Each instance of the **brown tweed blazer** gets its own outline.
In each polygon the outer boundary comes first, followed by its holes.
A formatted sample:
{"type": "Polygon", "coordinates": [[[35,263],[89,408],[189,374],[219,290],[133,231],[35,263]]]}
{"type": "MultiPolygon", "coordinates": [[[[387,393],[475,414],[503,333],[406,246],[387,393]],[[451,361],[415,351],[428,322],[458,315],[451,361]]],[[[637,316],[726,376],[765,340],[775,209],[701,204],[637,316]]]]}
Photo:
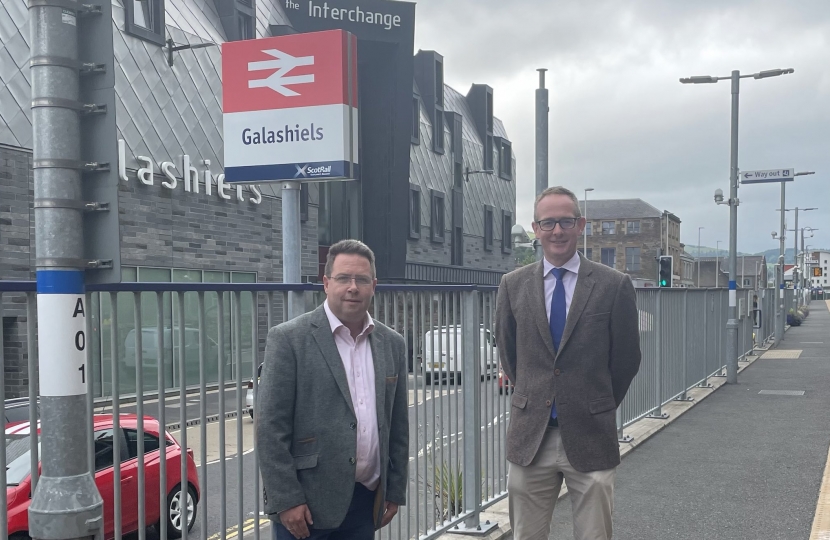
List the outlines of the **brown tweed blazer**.
{"type": "Polygon", "coordinates": [[[639,368],[641,358],[635,290],[628,276],[613,269],[587,260],[581,256],[580,268],[559,352],[555,354],[546,313],[542,261],[514,270],[502,278],[498,294],[496,313],[496,335],[502,368],[515,386],[507,437],[506,460],[522,466],[529,465],[537,453],[548,424],[552,403],[555,398],[563,444],[568,458],[575,469],[585,472],[615,468],[620,462],[615,413],[639,368]]]}

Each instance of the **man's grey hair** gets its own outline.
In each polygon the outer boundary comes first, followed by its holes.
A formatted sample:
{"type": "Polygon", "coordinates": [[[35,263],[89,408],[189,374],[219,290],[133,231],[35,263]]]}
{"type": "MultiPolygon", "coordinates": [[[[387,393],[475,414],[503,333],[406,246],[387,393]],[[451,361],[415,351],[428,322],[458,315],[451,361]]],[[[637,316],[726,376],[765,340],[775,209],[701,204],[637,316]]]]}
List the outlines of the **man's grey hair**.
{"type": "Polygon", "coordinates": [[[369,261],[371,269],[371,277],[375,279],[376,275],[375,256],[372,250],[364,243],[358,240],[350,239],[346,239],[337,242],[329,248],[327,259],[324,272],[327,277],[332,278],[331,274],[334,262],[336,257],[341,254],[352,254],[361,256],[365,258],[369,261]]]}
{"type": "Polygon", "coordinates": [[[574,204],[575,217],[581,217],[581,212],[578,199],[574,193],[566,188],[561,186],[548,187],[541,193],[537,197],[534,204],[534,220],[537,219],[536,209],[540,201],[546,197],[552,195],[564,195],[570,198],[574,204]]]}

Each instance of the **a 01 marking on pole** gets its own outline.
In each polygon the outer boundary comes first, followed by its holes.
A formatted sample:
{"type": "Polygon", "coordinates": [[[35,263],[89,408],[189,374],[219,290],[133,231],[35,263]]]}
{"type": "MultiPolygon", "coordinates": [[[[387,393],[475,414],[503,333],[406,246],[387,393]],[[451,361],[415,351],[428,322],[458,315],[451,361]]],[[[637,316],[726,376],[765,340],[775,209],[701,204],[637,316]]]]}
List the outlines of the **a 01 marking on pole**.
{"type": "Polygon", "coordinates": [[[83,295],[63,294],[38,294],[37,299],[39,330],[38,334],[40,395],[52,397],[85,395],[87,390],[86,357],[87,340],[85,318],[85,299],[83,295]]]}

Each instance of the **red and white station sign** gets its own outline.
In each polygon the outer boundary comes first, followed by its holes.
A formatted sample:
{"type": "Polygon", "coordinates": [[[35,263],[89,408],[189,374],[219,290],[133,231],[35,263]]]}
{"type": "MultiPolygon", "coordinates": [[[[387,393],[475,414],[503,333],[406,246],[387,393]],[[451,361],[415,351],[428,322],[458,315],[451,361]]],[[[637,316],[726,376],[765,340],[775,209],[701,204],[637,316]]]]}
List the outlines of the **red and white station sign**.
{"type": "Polygon", "coordinates": [[[321,180],[353,177],[357,156],[357,41],[355,36],[342,30],[327,31],[233,42],[222,44],[223,113],[226,181],[244,183],[289,180],[321,180]]]}

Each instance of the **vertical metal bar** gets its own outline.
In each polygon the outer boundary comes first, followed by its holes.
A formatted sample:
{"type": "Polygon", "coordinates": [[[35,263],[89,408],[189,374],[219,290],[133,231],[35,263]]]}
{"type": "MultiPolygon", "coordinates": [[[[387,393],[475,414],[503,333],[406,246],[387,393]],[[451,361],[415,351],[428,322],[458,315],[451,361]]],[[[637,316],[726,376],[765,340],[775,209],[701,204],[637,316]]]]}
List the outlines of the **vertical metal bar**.
{"type": "Polygon", "coordinates": [[[180,497],[181,519],[181,538],[187,540],[188,526],[190,522],[189,506],[188,501],[189,496],[187,466],[187,419],[186,408],[187,404],[186,349],[185,292],[178,292],[179,344],[179,356],[178,360],[179,376],[180,442],[181,449],[180,460],[180,497]]]}
{"type": "MultiPolygon", "coordinates": [[[[4,319],[3,296],[3,292],[0,290],[0,401],[5,402],[5,365],[4,342],[4,334],[2,324],[4,319]]],[[[8,538],[7,491],[0,493],[0,512],[2,512],[2,516],[0,516],[0,539],[4,538],[8,538]]],[[[2,445],[3,449],[0,452],[0,483],[7,486],[7,466],[6,453],[7,443],[5,429],[2,434],[2,445]]]]}
{"type": "Polygon", "coordinates": [[[686,401],[688,397],[687,394],[688,385],[687,376],[688,348],[687,333],[688,322],[689,324],[687,307],[688,305],[688,289],[685,289],[683,295],[683,300],[682,304],[683,313],[681,321],[682,329],[682,385],[683,389],[681,399],[682,401],[686,401]]]}
{"type": "MultiPolygon", "coordinates": [[[[36,345],[36,326],[37,314],[35,309],[36,303],[36,296],[32,293],[27,293],[27,356],[30,426],[38,426],[38,390],[37,386],[38,376],[37,370],[38,360],[36,345]]],[[[31,491],[34,495],[39,479],[39,465],[40,461],[38,445],[39,437],[37,429],[30,429],[30,460],[31,482],[31,491]]]]}
{"type": "MultiPolygon", "coordinates": [[[[478,428],[484,438],[482,446],[484,454],[482,460],[483,465],[486,470],[489,460],[490,455],[489,442],[489,437],[487,427],[489,423],[490,415],[488,394],[486,390],[488,377],[489,355],[488,347],[482,345],[486,343],[486,334],[489,330],[488,317],[488,313],[486,307],[486,301],[484,295],[479,295],[477,300],[482,314],[483,323],[478,324],[477,332],[474,334],[476,343],[481,352],[483,348],[483,358],[480,357],[484,365],[482,371],[482,382],[478,382],[473,390],[482,394],[480,398],[482,402],[484,413],[483,420],[478,428]]],[[[485,498],[489,489],[485,486],[485,498]]]]}
{"type": "MultiPolygon", "coordinates": [[[[458,474],[463,471],[463,458],[464,446],[460,441],[456,446],[456,453],[454,463],[454,479],[458,479],[458,474]]],[[[466,425],[464,422],[466,411],[463,410],[458,390],[454,394],[456,409],[456,431],[461,431],[459,425],[466,425]]],[[[461,310],[461,292],[454,292],[453,295],[457,316],[458,326],[463,331],[464,316],[461,310]]],[[[459,336],[457,335],[454,340],[454,352],[457,358],[463,356],[463,337],[461,340],[461,347],[459,348],[459,336]]],[[[457,485],[456,492],[460,489],[457,485]]]]}
{"type": "Polygon", "coordinates": [[[655,322],[656,332],[656,386],[656,406],[654,416],[660,417],[662,414],[662,369],[663,360],[662,347],[663,335],[662,329],[663,323],[661,314],[662,306],[662,289],[658,289],[656,296],[656,318],[655,322]]]}
{"type": "Polygon", "coordinates": [[[226,467],[226,461],[225,404],[225,360],[224,325],[224,293],[218,292],[218,344],[219,352],[218,356],[219,420],[219,449],[220,483],[219,489],[220,497],[220,540],[227,540],[227,509],[226,490],[227,486],[226,467]]]}
{"type": "Polygon", "coordinates": [[[704,352],[703,357],[704,377],[700,387],[708,387],[708,349],[709,351],[708,342],[709,326],[708,317],[708,299],[709,295],[708,291],[704,291],[703,296],[703,325],[704,331],[703,336],[704,352]]]}
{"type": "MultiPolygon", "coordinates": [[[[94,462],[95,449],[92,443],[94,436],[94,385],[88,383],[87,387],[86,402],[87,420],[86,418],[87,441],[87,469],[93,475],[95,471],[94,462]]],[[[92,345],[86,347],[86,371],[89,375],[89,383],[92,379],[93,367],[92,345]]],[[[92,317],[88,315],[85,319],[86,336],[93,337],[92,328],[92,317]]],[[[87,292],[85,295],[85,299],[87,310],[91,312],[92,301],[91,303],[92,294],[87,292]]],[[[101,378],[102,393],[103,395],[103,376],[101,378]]],[[[103,359],[100,364],[103,365],[103,359]]]]}
{"type": "MultiPolygon", "coordinates": [[[[451,473],[450,463],[445,459],[444,445],[444,437],[451,438],[453,434],[444,430],[444,394],[449,392],[450,381],[448,377],[446,383],[442,380],[439,384],[437,401],[433,393],[432,409],[433,413],[431,416],[436,426],[437,434],[433,448],[434,454],[440,459],[440,463],[436,463],[436,468],[440,467],[441,476],[443,480],[445,473],[451,473]]],[[[444,353],[449,363],[451,358],[450,353],[449,339],[450,333],[449,323],[446,318],[445,311],[444,293],[437,293],[438,301],[437,312],[439,333],[438,350],[439,348],[438,358],[445,358],[444,353]]],[[[445,516],[451,519],[450,499],[446,498],[446,504],[442,504],[445,500],[442,498],[441,511],[437,523],[442,523],[445,516]]],[[[456,389],[461,382],[456,371],[453,375],[453,381],[456,389]]],[[[451,357],[456,369],[463,369],[457,357],[451,357]]]]}
{"type": "Polygon", "coordinates": [[[208,501],[209,493],[207,471],[207,432],[206,375],[205,340],[206,336],[205,317],[205,293],[201,291],[198,294],[199,353],[200,400],[200,466],[199,470],[200,478],[200,492],[202,509],[201,516],[201,537],[206,538],[208,531],[208,501]]]}
{"type": "MultiPolygon", "coordinates": [[[[407,348],[407,354],[408,358],[407,365],[411,359],[413,370],[413,379],[416,379],[415,362],[415,354],[414,339],[412,340],[413,346],[411,357],[408,349],[410,340],[414,335],[409,328],[409,300],[410,296],[408,292],[403,292],[403,321],[404,337],[407,348]]],[[[405,511],[407,515],[406,524],[406,538],[411,538],[411,519],[409,519],[411,512],[411,504],[405,511]]],[[[407,485],[407,501],[413,501],[412,494],[412,481],[411,477],[407,485]]],[[[409,386],[407,383],[407,394],[410,392],[409,386]]],[[[407,396],[407,405],[409,411],[408,394],[407,396]]],[[[401,531],[399,531],[399,538],[402,537],[401,531]]],[[[408,368],[406,375],[409,378],[408,368]]],[[[417,398],[416,401],[416,410],[417,412],[417,398]]],[[[407,468],[409,467],[409,463],[407,463],[407,468]]]]}
{"type": "MultiPolygon", "coordinates": [[[[159,473],[159,508],[167,510],[167,455],[166,434],[166,402],[165,361],[166,352],[164,346],[164,292],[156,292],[157,312],[157,375],[158,397],[158,415],[160,438],[159,450],[160,452],[159,473]]],[[[167,527],[161,526],[159,531],[161,540],[167,540],[167,527]]],[[[171,325],[171,341],[172,339],[172,323],[171,325]]]]}
{"type": "Polygon", "coordinates": [[[112,389],[113,394],[112,401],[113,423],[113,461],[114,465],[113,484],[113,492],[114,536],[115,540],[120,540],[122,536],[122,501],[121,470],[122,466],[121,449],[120,404],[120,382],[118,360],[118,316],[117,293],[111,291],[109,295],[111,308],[110,317],[110,346],[112,389]]]}
{"type": "MultiPolygon", "coordinates": [[[[426,360],[426,352],[428,345],[425,338],[426,336],[425,329],[426,307],[424,303],[425,293],[419,293],[420,299],[420,326],[419,337],[422,341],[422,364],[425,374],[423,392],[424,415],[423,438],[424,467],[423,490],[424,534],[428,528],[429,518],[428,514],[427,473],[428,469],[427,464],[428,456],[427,443],[428,424],[429,417],[426,406],[426,374],[428,369],[432,369],[432,366],[427,367],[426,360]]],[[[420,452],[416,452],[416,477],[419,477],[418,463],[420,460],[420,452]]],[[[421,425],[417,420],[417,409],[420,408],[416,406],[416,424],[421,431],[421,425]]],[[[416,519],[419,526],[421,512],[419,511],[416,519]]],[[[434,377],[434,371],[429,371],[431,379],[434,377]]],[[[417,531],[421,533],[420,526],[417,531]]],[[[416,394],[416,403],[417,401],[417,392],[416,394]]]]}
{"type": "MultiPolygon", "coordinates": [[[[431,460],[433,467],[433,471],[437,471],[437,466],[435,458],[435,447],[437,443],[435,415],[435,389],[436,383],[433,369],[433,378],[430,390],[431,394],[431,399],[429,404],[425,401],[425,421],[429,423],[432,427],[431,448],[430,452],[425,452],[428,460],[427,465],[431,460]],[[432,413],[429,412],[429,406],[432,406],[432,413]]],[[[434,303],[432,293],[429,293],[429,304],[428,308],[429,316],[429,324],[428,328],[431,330],[430,349],[433,366],[437,358],[440,366],[443,359],[440,354],[440,345],[438,347],[438,353],[436,356],[436,340],[440,343],[441,338],[440,333],[440,327],[436,328],[434,321],[434,303]]],[[[431,528],[435,528],[438,522],[437,515],[438,509],[434,508],[432,514],[431,528]]],[[[450,369],[450,365],[448,361],[442,365],[445,365],[447,377],[449,377],[450,369]]],[[[441,383],[443,372],[439,376],[439,386],[441,383]]],[[[443,500],[441,500],[441,510],[443,510],[443,500]]]]}
{"type": "MultiPolygon", "coordinates": [[[[479,339],[463,339],[464,357],[470,359],[471,364],[470,369],[465,370],[464,386],[474,391],[464,391],[464,455],[463,500],[464,510],[470,514],[464,521],[466,529],[477,529],[480,525],[481,497],[481,455],[480,451],[481,441],[481,395],[473,390],[480,380],[480,354],[479,339]]],[[[473,336],[479,335],[479,291],[467,291],[463,293],[462,320],[462,335],[473,336]]]]}
{"type": "Polygon", "coordinates": [[[236,432],[237,468],[237,514],[239,535],[243,529],[244,521],[244,490],[243,481],[244,471],[243,454],[244,450],[243,437],[243,417],[242,372],[241,321],[241,291],[234,292],[235,299],[234,324],[234,341],[236,356],[236,432]]]}
{"type": "Polygon", "coordinates": [[[134,309],[134,325],[135,339],[134,343],[135,357],[136,399],[137,433],[137,453],[138,510],[138,532],[139,540],[145,540],[146,534],[146,487],[144,433],[144,386],[143,363],[143,343],[141,293],[135,291],[133,295],[134,309]]]}
{"type": "MultiPolygon", "coordinates": [[[[258,374],[259,358],[258,335],[258,293],[252,291],[252,374],[253,394],[252,411],[255,411],[258,395],[258,374]]],[[[256,443],[256,424],[257,420],[255,412],[252,419],[254,423],[254,431],[252,445],[252,458],[254,462],[254,488],[253,492],[254,508],[254,518],[255,522],[254,531],[254,540],[260,540],[260,501],[259,497],[260,487],[260,473],[257,448],[256,443]]]]}

